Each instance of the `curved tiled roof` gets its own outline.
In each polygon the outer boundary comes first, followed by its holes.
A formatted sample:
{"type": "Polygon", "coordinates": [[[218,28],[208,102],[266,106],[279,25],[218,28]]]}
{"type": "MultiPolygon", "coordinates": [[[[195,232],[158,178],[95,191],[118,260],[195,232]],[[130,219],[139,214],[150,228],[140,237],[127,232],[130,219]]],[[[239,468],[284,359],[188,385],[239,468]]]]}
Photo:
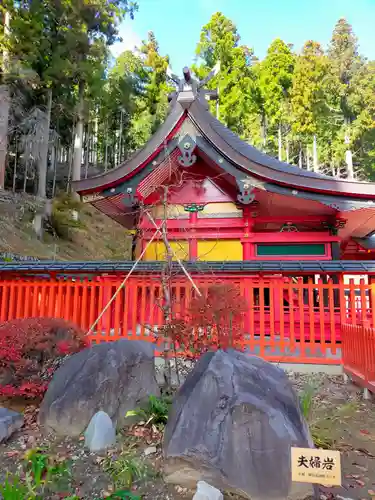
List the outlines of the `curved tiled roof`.
{"type": "Polygon", "coordinates": [[[375,198],[375,184],[371,183],[352,180],[338,179],[320,173],[304,170],[281,161],[264,153],[242,140],[214,117],[197,98],[191,105],[188,111],[188,115],[204,137],[224,156],[233,164],[245,172],[256,177],[276,184],[329,194],[334,194],[360,198],[375,198]]]}
{"type": "Polygon", "coordinates": [[[172,139],[185,118],[189,117],[200,135],[236,168],[248,175],[270,183],[303,191],[308,191],[327,195],[342,196],[353,199],[375,200],[375,184],[352,180],[338,179],[319,173],[304,170],[281,161],[262,152],[244,141],[226,127],[209,112],[206,103],[198,96],[194,96],[190,99],[184,100],[175,99],[169,115],[164,123],[151,138],[143,148],[136,152],[134,156],[118,167],[104,174],[80,181],[73,182],[73,188],[81,194],[111,187],[133,176],[162,151],[166,140],[172,139]]]}

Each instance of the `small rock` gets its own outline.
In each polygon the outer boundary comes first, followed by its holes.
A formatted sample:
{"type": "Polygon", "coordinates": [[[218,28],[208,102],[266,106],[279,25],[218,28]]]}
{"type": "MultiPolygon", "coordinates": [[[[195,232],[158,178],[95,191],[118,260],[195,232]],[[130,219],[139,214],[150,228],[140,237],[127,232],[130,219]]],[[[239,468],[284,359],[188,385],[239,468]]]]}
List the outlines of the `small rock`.
{"type": "Polygon", "coordinates": [[[223,494],[217,489],[204,481],[198,481],[197,486],[197,490],[193,498],[193,500],[224,500],[223,494]]]}
{"type": "Polygon", "coordinates": [[[154,454],[158,451],[157,450],[156,446],[151,446],[147,448],[144,451],[144,455],[147,456],[154,454]]]}
{"type": "Polygon", "coordinates": [[[176,484],[175,489],[177,492],[177,493],[182,494],[186,493],[188,491],[187,488],[184,488],[178,485],[177,486],[176,484]]]}
{"type": "Polygon", "coordinates": [[[91,452],[95,452],[107,449],[115,443],[116,437],[116,432],[111,419],[108,414],[102,411],[98,411],[92,418],[85,432],[85,446],[90,449],[91,452]]]}
{"type": "Polygon", "coordinates": [[[23,415],[17,412],[15,412],[6,408],[0,407],[0,443],[1,443],[9,439],[12,434],[18,430],[23,426],[24,420],[23,415]]]}

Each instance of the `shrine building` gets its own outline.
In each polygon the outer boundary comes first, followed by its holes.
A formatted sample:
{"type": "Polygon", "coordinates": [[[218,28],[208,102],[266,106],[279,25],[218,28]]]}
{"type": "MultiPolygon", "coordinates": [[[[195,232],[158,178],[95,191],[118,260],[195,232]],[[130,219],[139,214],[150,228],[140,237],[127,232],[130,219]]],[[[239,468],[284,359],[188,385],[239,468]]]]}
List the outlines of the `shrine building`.
{"type": "Polygon", "coordinates": [[[165,121],[142,149],[116,168],[103,174],[73,183],[73,189],[87,202],[135,233],[133,261],[147,245],[143,260],[160,261],[165,259],[166,250],[160,234],[147,246],[156,229],[152,218],[158,227],[167,219],[168,238],[175,257],[190,261],[254,261],[258,260],[295,261],[366,260],[373,259],[375,248],[375,184],[354,180],[339,179],[290,165],[265,154],[242,140],[219,121],[209,112],[208,99],[215,97],[212,92],[204,90],[204,82],[198,82],[191,77],[189,70],[185,68],[183,77],[178,84],[178,90],[171,96],[170,111],[165,121]]]}

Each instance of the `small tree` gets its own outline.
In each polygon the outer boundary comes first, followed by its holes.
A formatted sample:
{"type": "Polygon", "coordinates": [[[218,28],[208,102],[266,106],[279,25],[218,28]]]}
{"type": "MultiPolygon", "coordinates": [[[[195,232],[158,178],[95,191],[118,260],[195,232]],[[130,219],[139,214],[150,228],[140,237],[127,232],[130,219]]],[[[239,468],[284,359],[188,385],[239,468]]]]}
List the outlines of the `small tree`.
{"type": "Polygon", "coordinates": [[[202,296],[193,298],[185,319],[175,319],[169,327],[167,332],[177,351],[182,348],[188,357],[196,357],[210,350],[233,348],[239,350],[243,350],[244,326],[244,315],[248,309],[246,301],[241,295],[240,290],[232,285],[220,284],[210,285],[202,296]]]}

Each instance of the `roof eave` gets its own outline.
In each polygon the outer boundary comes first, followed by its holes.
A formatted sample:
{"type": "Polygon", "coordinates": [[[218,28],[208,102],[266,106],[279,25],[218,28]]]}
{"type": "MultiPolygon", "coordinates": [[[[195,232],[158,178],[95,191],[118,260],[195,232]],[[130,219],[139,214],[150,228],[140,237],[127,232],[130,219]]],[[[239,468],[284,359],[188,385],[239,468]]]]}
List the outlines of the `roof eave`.
{"type": "Polygon", "coordinates": [[[138,150],[132,157],[117,167],[105,173],[90,178],[72,182],[72,186],[73,190],[82,195],[88,193],[113,187],[133,176],[156,157],[162,150],[165,146],[165,142],[170,140],[175,134],[186,117],[186,113],[182,106],[176,101],[166,120],[149,140],[142,149],[138,150]]]}
{"type": "MultiPolygon", "coordinates": [[[[317,193],[355,198],[375,199],[375,184],[366,182],[352,181],[344,179],[336,179],[320,174],[308,175],[301,175],[298,171],[298,167],[286,164],[274,158],[257,151],[257,157],[260,153],[262,157],[262,163],[259,162],[259,158],[255,158],[247,157],[240,153],[234,146],[229,143],[213,129],[210,122],[217,122],[216,118],[208,112],[198,99],[189,108],[188,115],[205,139],[209,141],[221,155],[243,170],[244,172],[261,180],[270,182],[281,186],[294,188],[317,193]],[[288,169],[295,170],[295,172],[287,172],[288,169]]],[[[235,139],[244,146],[250,146],[239,138],[235,139]]]]}

